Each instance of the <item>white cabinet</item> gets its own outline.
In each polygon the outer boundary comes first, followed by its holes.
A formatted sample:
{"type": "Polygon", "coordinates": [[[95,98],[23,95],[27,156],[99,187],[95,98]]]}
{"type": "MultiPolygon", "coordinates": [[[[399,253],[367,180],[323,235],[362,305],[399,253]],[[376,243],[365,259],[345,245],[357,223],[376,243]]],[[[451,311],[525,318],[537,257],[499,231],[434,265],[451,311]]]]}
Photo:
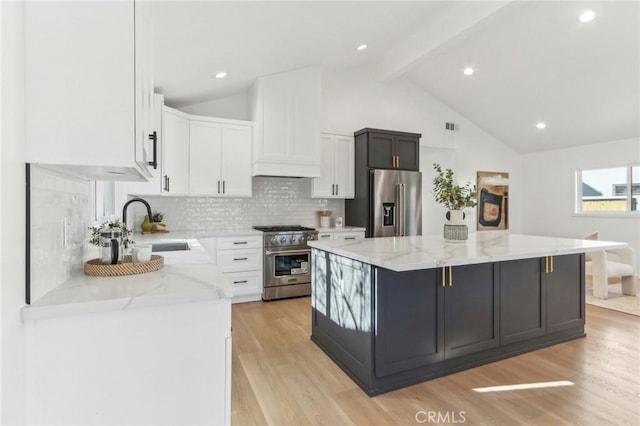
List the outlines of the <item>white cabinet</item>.
{"type": "Polygon", "coordinates": [[[153,153],[148,136],[156,129],[150,127],[153,82],[151,50],[151,24],[149,3],[129,1],[116,2],[24,2],[26,100],[26,162],[56,166],[62,170],[97,180],[145,180],[149,178],[153,153]]]}
{"type": "Polygon", "coordinates": [[[328,134],[324,133],[320,135],[320,177],[309,179],[309,190],[311,198],[354,198],[354,138],[351,136],[328,134]]]}
{"type": "Polygon", "coordinates": [[[25,324],[27,377],[26,386],[28,406],[26,424],[128,425],[139,424],[167,425],[190,424],[229,425],[231,404],[231,308],[228,298],[198,302],[136,308],[29,321],[25,324]]]}
{"type": "Polygon", "coordinates": [[[156,134],[156,154],[157,168],[150,170],[151,176],[148,182],[123,182],[127,187],[127,193],[137,195],[162,195],[164,182],[163,178],[164,162],[163,158],[164,150],[164,135],[163,126],[164,104],[164,96],[159,94],[155,94],[153,100],[153,115],[152,113],[153,124],[152,128],[157,129],[156,134]]]}
{"type": "Polygon", "coordinates": [[[221,270],[224,277],[228,282],[232,290],[232,302],[235,303],[261,300],[263,285],[263,240],[261,235],[239,235],[233,236],[198,238],[200,243],[221,270]]]}
{"type": "Polygon", "coordinates": [[[249,124],[240,125],[210,120],[190,120],[190,126],[189,193],[193,195],[208,195],[234,197],[250,197],[252,193],[251,170],[251,142],[252,128],[249,124]]]}
{"type": "Polygon", "coordinates": [[[320,70],[316,67],[312,67],[258,78],[250,92],[252,110],[251,115],[255,125],[253,141],[252,175],[306,177],[316,177],[320,175],[319,146],[320,77],[320,70]]]}
{"type": "Polygon", "coordinates": [[[162,192],[168,194],[177,194],[181,195],[188,194],[189,190],[189,163],[190,159],[189,152],[190,131],[189,116],[177,110],[164,106],[162,139],[163,145],[162,178],[162,192]]]}
{"type": "Polygon", "coordinates": [[[342,230],[338,230],[338,228],[335,228],[330,231],[326,231],[322,230],[318,232],[318,240],[334,240],[343,239],[348,240],[365,239],[365,231],[342,230]]]}

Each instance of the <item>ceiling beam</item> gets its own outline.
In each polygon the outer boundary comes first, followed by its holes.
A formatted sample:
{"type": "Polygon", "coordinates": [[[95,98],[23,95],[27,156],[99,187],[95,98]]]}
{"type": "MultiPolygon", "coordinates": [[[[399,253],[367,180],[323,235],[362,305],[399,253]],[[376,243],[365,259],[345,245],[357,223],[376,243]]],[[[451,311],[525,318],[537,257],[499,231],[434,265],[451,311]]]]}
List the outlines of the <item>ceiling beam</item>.
{"type": "Polygon", "coordinates": [[[456,41],[468,36],[470,32],[476,31],[486,25],[489,17],[494,17],[500,12],[509,9],[522,2],[510,0],[491,2],[480,1],[448,2],[442,2],[442,7],[438,10],[416,31],[404,40],[396,45],[385,54],[383,58],[376,66],[376,74],[379,81],[392,81],[407,72],[413,64],[425,56],[456,41]]]}

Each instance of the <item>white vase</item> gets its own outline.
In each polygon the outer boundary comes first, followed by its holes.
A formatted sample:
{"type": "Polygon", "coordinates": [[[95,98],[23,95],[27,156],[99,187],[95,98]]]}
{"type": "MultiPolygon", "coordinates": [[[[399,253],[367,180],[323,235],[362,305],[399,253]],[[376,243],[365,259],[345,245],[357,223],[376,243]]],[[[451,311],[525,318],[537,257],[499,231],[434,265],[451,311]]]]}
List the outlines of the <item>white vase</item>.
{"type": "Polygon", "coordinates": [[[451,210],[449,211],[448,211],[446,216],[450,225],[464,225],[464,220],[465,216],[463,211],[461,210],[451,210]]]}
{"type": "Polygon", "coordinates": [[[468,227],[464,223],[464,218],[465,216],[463,210],[451,210],[447,212],[446,217],[449,222],[444,225],[444,237],[445,241],[450,242],[465,242],[468,238],[468,227]]]}

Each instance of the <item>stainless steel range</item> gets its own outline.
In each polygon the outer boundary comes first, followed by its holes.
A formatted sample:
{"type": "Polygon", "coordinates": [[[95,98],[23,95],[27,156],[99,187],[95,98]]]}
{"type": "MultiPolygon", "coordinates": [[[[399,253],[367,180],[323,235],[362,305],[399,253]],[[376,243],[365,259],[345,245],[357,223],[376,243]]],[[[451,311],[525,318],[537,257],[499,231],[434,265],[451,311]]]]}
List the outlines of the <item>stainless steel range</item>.
{"type": "Polygon", "coordinates": [[[268,300],[311,295],[311,250],[306,241],[317,240],[318,231],[314,229],[297,225],[281,226],[253,226],[257,230],[264,232],[264,281],[262,299],[268,300]]]}

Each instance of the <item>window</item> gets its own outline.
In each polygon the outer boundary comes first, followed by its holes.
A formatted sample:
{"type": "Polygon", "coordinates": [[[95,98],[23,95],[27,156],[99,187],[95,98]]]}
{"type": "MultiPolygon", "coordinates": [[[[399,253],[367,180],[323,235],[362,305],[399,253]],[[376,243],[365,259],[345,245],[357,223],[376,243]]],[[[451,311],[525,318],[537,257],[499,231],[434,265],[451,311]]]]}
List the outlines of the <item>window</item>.
{"type": "Polygon", "coordinates": [[[577,170],[577,212],[621,212],[638,211],[640,195],[640,166],[631,166],[629,167],[622,167],[582,170],[577,170]]]}
{"type": "Polygon", "coordinates": [[[111,220],[115,214],[115,186],[114,182],[106,181],[95,181],[93,187],[93,194],[94,210],[93,219],[97,222],[102,222],[106,220],[111,220]]]}

